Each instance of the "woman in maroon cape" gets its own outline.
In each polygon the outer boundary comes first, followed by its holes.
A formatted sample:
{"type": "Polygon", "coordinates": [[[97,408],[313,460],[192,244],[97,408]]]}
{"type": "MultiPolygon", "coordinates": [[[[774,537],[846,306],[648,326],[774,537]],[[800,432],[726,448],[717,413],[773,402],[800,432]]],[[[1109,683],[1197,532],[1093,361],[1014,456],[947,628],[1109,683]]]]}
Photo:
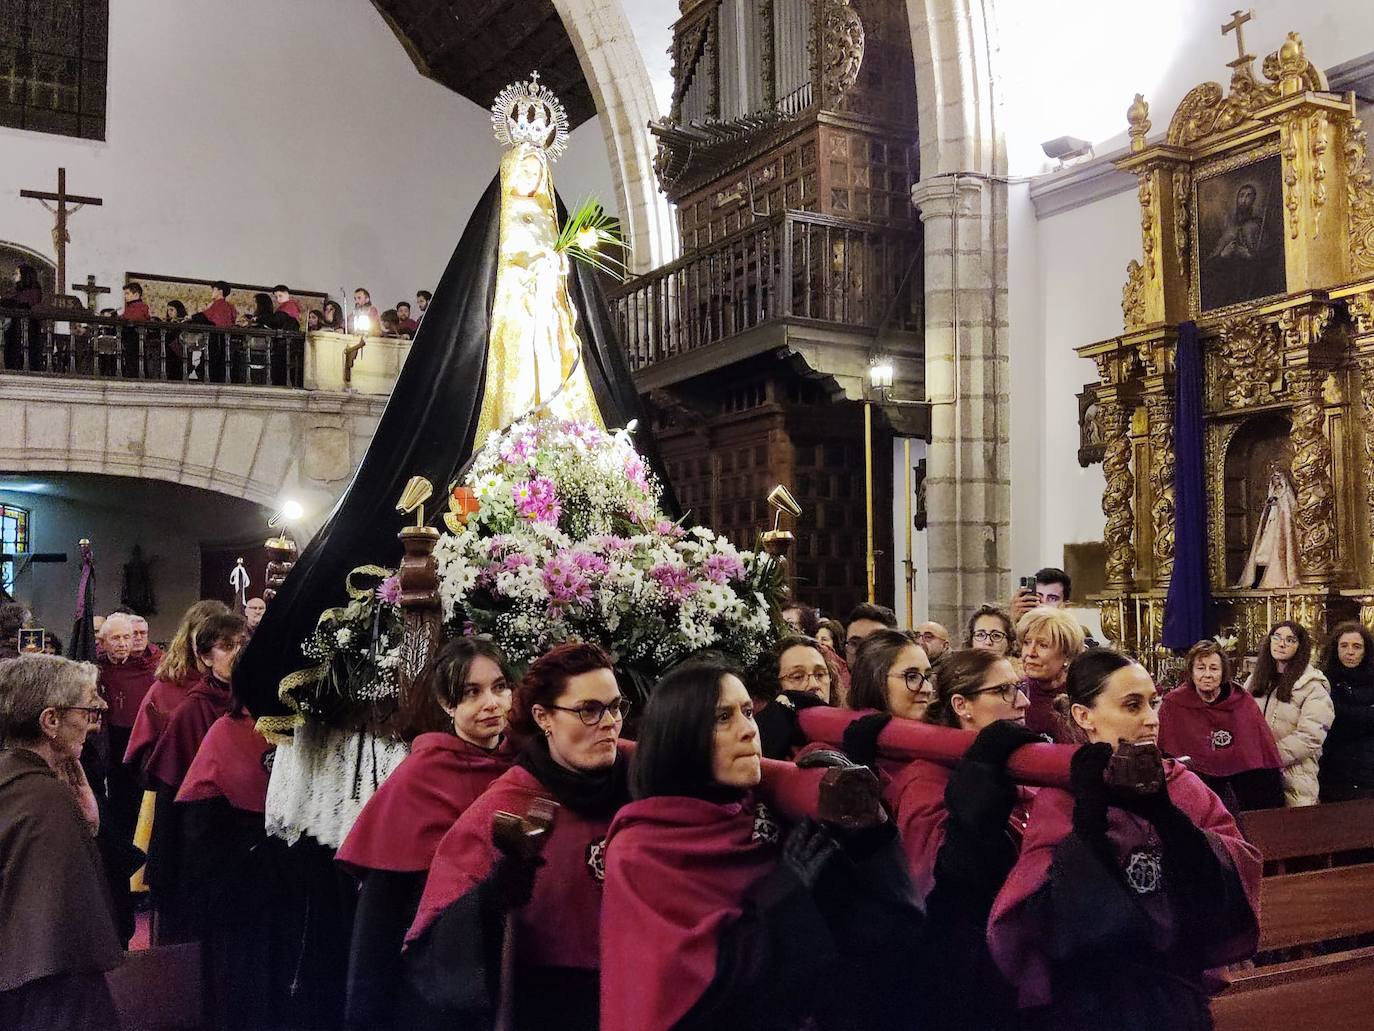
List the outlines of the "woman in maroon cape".
{"type": "Polygon", "coordinates": [[[1032,793],[1012,783],[1005,764],[1016,748],[1043,740],[1024,724],[1028,702],[1011,662],[993,651],[969,648],[947,653],[939,669],[935,697],[924,714],[927,723],[978,732],[974,741],[954,768],[924,760],[914,760],[893,777],[884,794],[899,829],[917,893],[926,906],[926,958],[923,964],[922,1028],[978,1028],[986,1031],[1017,1026],[1015,998],[988,955],[984,934],[990,908],[1017,859],[1032,793]],[[970,993],[966,986],[977,983],[980,990],[970,993]]]}
{"type": "Polygon", "coordinates": [[[1054,701],[1062,691],[1070,664],[1084,651],[1084,636],[1081,625],[1064,609],[1041,606],[1030,610],[1019,618],[1016,629],[1024,678],[1021,685],[1030,703],[1026,716],[1026,725],[1037,733],[1047,736],[1057,743],[1072,743],[1072,734],[1055,710],[1054,701]]]}
{"type": "Polygon", "coordinates": [[[602,980],[601,1027],[606,1031],[656,1031],[738,1027],[770,1031],[802,1027],[880,1029],[910,1026],[916,977],[912,957],[921,920],[890,824],[843,838],[808,820],[798,825],[781,842],[778,825],[750,793],[760,782],[760,744],[749,695],[735,669],[720,661],[703,660],[678,667],[655,687],[640,727],[632,777],[636,800],[622,809],[609,833],[601,944],[603,969],[620,973],[602,980]]]}
{"type": "Polygon", "coordinates": [[[415,921],[406,938],[405,968],[410,984],[455,1027],[490,1027],[502,993],[500,977],[504,924],[511,921],[514,945],[514,1028],[574,1031],[597,1029],[600,964],[599,935],[604,839],[614,813],[629,799],[625,763],[616,747],[629,703],[621,696],[609,656],[593,644],[564,644],[534,661],[518,690],[512,716],[512,729],[530,737],[511,769],[492,783],[443,837],[434,856],[415,921]],[[560,805],[541,858],[529,859],[502,853],[493,842],[492,819],[498,811],[524,817],[538,799],[552,799],[560,805]]]}
{"type": "Polygon", "coordinates": [[[210,615],[226,613],[231,610],[218,600],[202,600],[192,605],[184,615],[155,672],[155,680],[145,696],[135,721],[123,762],[132,768],[131,772],[144,783],[146,765],[172,714],[185,699],[191,687],[205,677],[195,655],[194,635],[201,622],[210,615]]]}
{"type": "Polygon", "coordinates": [[[1210,1029],[1209,996],[1218,985],[1208,971],[1249,958],[1257,946],[1261,856],[1241,835],[1229,811],[1200,779],[1175,762],[1158,758],[1157,691],[1145,670],[1109,649],[1095,647],[1072,663],[1060,709],[1088,742],[1074,755],[1070,791],[1048,787],[1037,792],[1019,859],[993,907],[987,936],[991,954],[1018,994],[1028,1028],[1136,1031],[1210,1029]]]}
{"type": "Polygon", "coordinates": [[[218,718],[205,735],[176,795],[175,813],[182,844],[179,879],[188,935],[201,941],[207,1025],[219,1031],[309,1026],[294,1018],[291,1006],[291,981],[301,928],[291,920],[291,886],[285,863],[286,842],[266,835],[264,820],[270,766],[275,748],[257,732],[254,721],[235,696],[229,712],[218,718]]]}
{"type": "Polygon", "coordinates": [[[1271,731],[1256,700],[1233,682],[1230,660],[1215,641],[1205,640],[1194,645],[1185,658],[1186,680],[1165,696],[1159,710],[1159,747],[1165,754],[1182,759],[1235,812],[1284,806],[1282,760],[1271,731]]]}
{"type": "Polygon", "coordinates": [[[935,695],[933,674],[927,653],[909,634],[884,628],[871,634],[859,644],[851,669],[851,683],[846,706],[854,710],[871,710],[870,714],[855,720],[844,733],[843,749],[854,761],[874,768],[886,787],[905,764],[878,755],[877,737],[892,719],[921,720],[935,695]]]}
{"type": "Polygon", "coordinates": [[[770,651],[764,654],[751,672],[755,719],[758,726],[763,756],[774,759],[792,759],[808,742],[798,725],[797,713],[810,706],[839,704],[842,691],[838,668],[816,639],[799,634],[792,634],[783,637],[770,651]]]}
{"type": "Polygon", "coordinates": [[[146,875],[155,907],[154,936],[159,945],[193,939],[194,900],[186,896],[182,866],[186,857],[181,813],[173,803],[203,739],[213,723],[230,709],[232,696],[229,682],[235,659],[247,634],[244,618],[228,611],[207,617],[195,632],[194,645],[197,661],[204,676],[191,687],[185,700],[177,707],[149,757],[145,772],[148,787],[157,793],[146,875]]]}
{"type": "Polygon", "coordinates": [[[506,734],[514,681],[501,650],[486,638],[462,637],[448,640],[434,658],[416,691],[433,711],[419,718],[419,725],[447,724],[444,730],[421,733],[412,741],[411,752],[367,803],[335,858],[362,881],[352,935],[345,1013],[348,1026],[358,1028],[415,1027],[420,999],[407,990],[401,965],[404,935],[414,920],[429,867],[442,837],[494,780],[509,769],[513,757],[506,734]]]}

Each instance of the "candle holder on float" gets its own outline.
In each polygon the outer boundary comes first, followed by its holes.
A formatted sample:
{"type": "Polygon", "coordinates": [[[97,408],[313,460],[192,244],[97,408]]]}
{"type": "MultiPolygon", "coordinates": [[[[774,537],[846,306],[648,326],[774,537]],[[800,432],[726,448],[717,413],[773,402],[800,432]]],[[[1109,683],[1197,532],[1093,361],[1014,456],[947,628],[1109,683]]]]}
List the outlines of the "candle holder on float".
{"type": "Polygon", "coordinates": [[[269,557],[265,572],[265,584],[262,597],[269,604],[274,599],[294,565],[298,549],[290,531],[290,523],[298,521],[304,514],[304,508],[295,500],[288,500],[283,503],[282,508],[268,520],[269,528],[277,529],[278,533],[263,543],[269,557]]]}

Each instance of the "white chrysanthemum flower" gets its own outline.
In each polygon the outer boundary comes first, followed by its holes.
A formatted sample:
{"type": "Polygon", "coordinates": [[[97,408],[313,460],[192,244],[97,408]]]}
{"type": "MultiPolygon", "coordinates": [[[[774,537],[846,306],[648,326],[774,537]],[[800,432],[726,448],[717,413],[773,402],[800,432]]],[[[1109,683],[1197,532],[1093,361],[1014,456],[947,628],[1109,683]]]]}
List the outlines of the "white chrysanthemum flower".
{"type": "Polygon", "coordinates": [[[346,647],[352,639],[353,633],[350,628],[344,627],[336,631],[335,638],[336,644],[340,647],[346,647]]]}

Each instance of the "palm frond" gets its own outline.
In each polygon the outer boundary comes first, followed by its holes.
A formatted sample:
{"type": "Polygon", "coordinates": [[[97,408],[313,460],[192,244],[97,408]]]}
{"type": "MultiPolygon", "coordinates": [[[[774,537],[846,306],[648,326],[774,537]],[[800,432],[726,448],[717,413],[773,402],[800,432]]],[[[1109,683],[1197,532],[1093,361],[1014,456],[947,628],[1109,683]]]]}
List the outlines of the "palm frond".
{"type": "Polygon", "coordinates": [[[627,277],[627,268],[623,257],[630,249],[623,237],[619,220],[605,212],[601,204],[593,198],[587,198],[572,212],[560,228],[554,249],[622,281],[627,277]]]}

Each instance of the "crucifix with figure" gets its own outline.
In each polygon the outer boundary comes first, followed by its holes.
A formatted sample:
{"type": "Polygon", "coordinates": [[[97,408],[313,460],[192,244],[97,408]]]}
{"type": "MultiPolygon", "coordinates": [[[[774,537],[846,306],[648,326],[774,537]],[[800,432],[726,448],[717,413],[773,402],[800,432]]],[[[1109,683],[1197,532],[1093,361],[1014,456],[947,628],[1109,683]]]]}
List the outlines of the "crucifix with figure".
{"type": "Polygon", "coordinates": [[[75,293],[83,293],[86,297],[86,304],[87,310],[93,313],[97,312],[96,300],[100,295],[110,293],[110,288],[97,285],[95,275],[88,275],[85,284],[73,283],[69,285],[75,293]]]}
{"type": "Polygon", "coordinates": [[[66,280],[66,246],[70,239],[67,227],[68,218],[85,205],[100,206],[103,202],[101,198],[69,194],[66,189],[66,172],[64,167],[58,167],[58,187],[56,193],[38,190],[21,189],[20,194],[22,198],[39,200],[45,208],[55,215],[53,238],[56,255],[56,284],[59,291],[66,280]],[[49,202],[55,202],[56,206],[52,206],[49,202]]]}

